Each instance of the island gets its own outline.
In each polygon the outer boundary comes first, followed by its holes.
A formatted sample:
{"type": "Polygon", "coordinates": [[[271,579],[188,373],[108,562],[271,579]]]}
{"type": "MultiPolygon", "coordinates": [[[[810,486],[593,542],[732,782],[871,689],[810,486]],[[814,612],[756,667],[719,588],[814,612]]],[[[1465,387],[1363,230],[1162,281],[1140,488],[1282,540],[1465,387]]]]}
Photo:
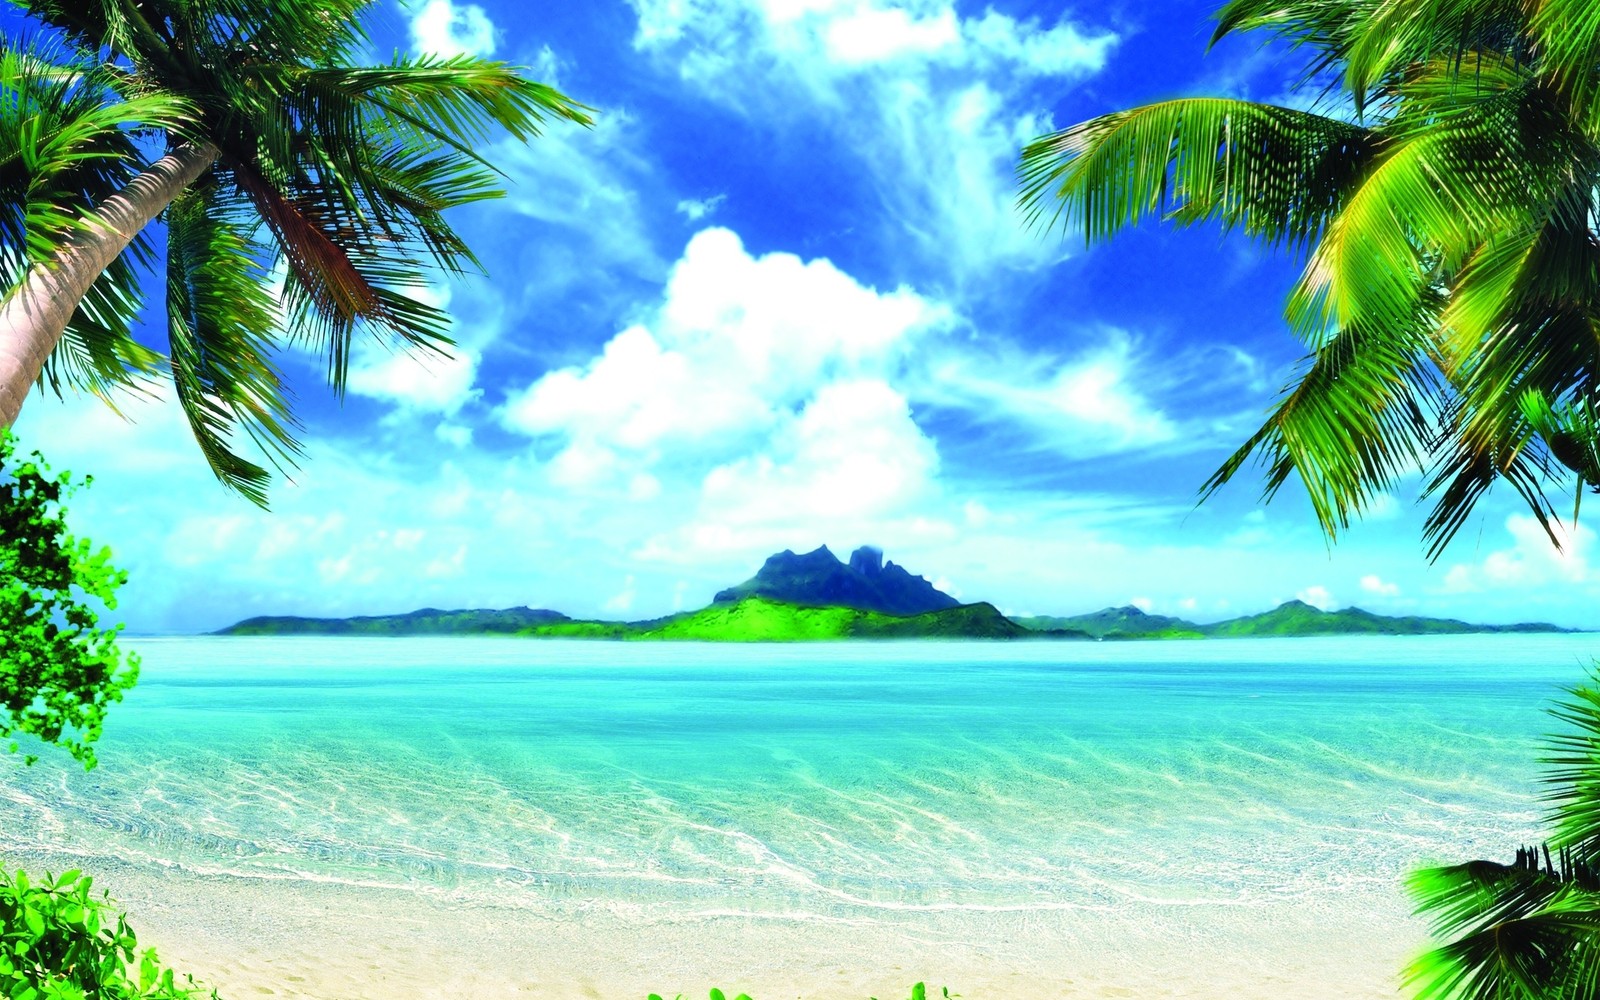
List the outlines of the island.
{"type": "Polygon", "coordinates": [[[445,610],[426,608],[398,615],[333,618],[274,616],[248,618],[212,634],[238,636],[307,635],[387,636],[454,635],[511,635],[527,637],[662,641],[769,642],[916,639],[1100,641],[1359,635],[1418,635],[1488,633],[1556,633],[1576,631],[1544,623],[1480,625],[1449,618],[1380,615],[1354,607],[1329,612],[1295,599],[1266,612],[1207,624],[1147,613],[1131,605],[1071,616],[1007,616],[988,602],[962,603],[922,577],[884,559],[881,549],[864,545],[842,561],[824,546],[804,554],[786,550],[769,557],[750,579],[718,592],[709,607],[644,621],[580,620],[554,610],[529,608],[445,610]]]}

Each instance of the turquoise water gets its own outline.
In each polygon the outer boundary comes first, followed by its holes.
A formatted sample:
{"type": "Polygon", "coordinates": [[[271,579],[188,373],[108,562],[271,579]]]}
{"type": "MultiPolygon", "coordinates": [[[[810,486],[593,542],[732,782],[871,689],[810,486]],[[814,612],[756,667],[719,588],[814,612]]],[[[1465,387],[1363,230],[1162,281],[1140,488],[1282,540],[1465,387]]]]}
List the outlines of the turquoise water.
{"type": "Polygon", "coordinates": [[[251,885],[397,890],[454,906],[496,905],[567,920],[597,911],[676,921],[732,915],[790,920],[855,921],[1119,913],[1130,907],[1298,908],[1308,913],[1351,912],[1373,905],[1404,912],[1396,880],[1417,863],[1503,855],[1539,831],[1535,742],[1553,723],[1541,712],[1600,647],[1595,638],[1497,636],[1131,644],[914,644],[744,647],[468,640],[168,639],[130,642],[145,658],[144,678],[106,728],[99,770],[86,774],[52,754],[34,768],[0,765],[0,854],[251,885]]]}

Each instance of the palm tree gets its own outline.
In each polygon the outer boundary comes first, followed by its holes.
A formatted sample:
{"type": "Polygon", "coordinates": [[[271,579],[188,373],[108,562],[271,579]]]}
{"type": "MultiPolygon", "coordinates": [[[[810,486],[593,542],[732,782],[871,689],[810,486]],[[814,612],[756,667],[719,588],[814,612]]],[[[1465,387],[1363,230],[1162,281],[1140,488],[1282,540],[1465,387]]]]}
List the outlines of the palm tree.
{"type": "Polygon", "coordinates": [[[1502,479],[1519,493],[1556,542],[1550,488],[1576,474],[1578,492],[1600,481],[1594,437],[1600,354],[1600,7],[1587,0],[1233,0],[1220,10],[1214,39],[1257,28],[1310,55],[1304,85],[1319,91],[1312,110],[1206,97],[1176,99],[1108,114],[1039,138],[1022,151],[1022,204],[1033,224],[1081,231],[1090,243],[1155,215],[1181,225],[1209,222],[1302,255],[1306,267],[1287,299],[1287,320],[1309,353],[1260,428],[1203,485],[1207,497],[1255,457],[1265,466],[1268,499],[1295,473],[1304,484],[1322,528],[1333,537],[1406,474],[1424,472],[1424,493],[1436,502],[1423,530],[1436,559],[1487,489],[1502,479]]]}
{"type": "Polygon", "coordinates": [[[1550,846],[1519,848],[1511,865],[1482,861],[1418,871],[1410,876],[1409,888],[1421,911],[1432,912],[1435,932],[1455,939],[1424,954],[1408,969],[1408,982],[1416,988],[1418,1000],[1445,1000],[1458,997],[1479,1000],[1593,1000],[1600,995],[1600,686],[1600,673],[1593,673],[1590,685],[1571,689],[1570,698],[1551,712],[1573,730],[1549,738],[1547,785],[1556,850],[1553,857],[1550,846]]]}
{"type": "Polygon", "coordinates": [[[413,297],[433,267],[457,275],[479,263],[443,216],[447,209],[500,195],[493,167],[476,150],[497,128],[526,141],[551,117],[589,124],[585,108],[503,64],[469,57],[396,57],[385,66],[353,65],[365,41],[360,17],[373,0],[10,0],[39,23],[42,41],[0,48],[0,364],[0,427],[10,427],[34,383],[97,393],[143,385],[164,369],[210,466],[224,483],[264,505],[268,472],[237,453],[232,439],[242,430],[278,465],[297,453],[293,418],[272,352],[285,340],[307,343],[325,357],[331,385],[342,392],[353,337],[372,335],[403,346],[445,351],[447,316],[413,297]],[[141,301],[140,275],[164,266],[168,347],[164,355],[137,343],[130,330],[141,301]]]}

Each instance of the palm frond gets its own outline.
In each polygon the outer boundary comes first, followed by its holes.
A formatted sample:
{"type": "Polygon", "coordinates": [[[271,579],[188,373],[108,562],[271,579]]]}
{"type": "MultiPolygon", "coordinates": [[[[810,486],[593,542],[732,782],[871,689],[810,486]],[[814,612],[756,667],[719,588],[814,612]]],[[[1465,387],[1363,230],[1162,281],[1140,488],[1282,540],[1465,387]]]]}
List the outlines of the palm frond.
{"type": "Polygon", "coordinates": [[[241,429],[276,460],[291,461],[297,451],[284,385],[270,355],[279,317],[259,261],[263,253],[225,214],[213,188],[187,191],[171,204],[166,214],[168,236],[167,297],[171,367],[178,399],[206,459],[221,482],[265,507],[268,471],[240,456],[230,444],[236,429],[241,429]]]}
{"type": "Polygon", "coordinates": [[[1362,129],[1343,121],[1298,110],[1224,99],[1195,98],[1165,102],[1103,116],[1036,140],[1023,150],[1019,171],[1022,187],[1020,204],[1030,225],[1082,229],[1088,242],[1102,238],[1153,215],[1164,214],[1182,224],[1214,219],[1266,242],[1305,246],[1315,240],[1373,156],[1371,137],[1362,129]]]}
{"type": "Polygon", "coordinates": [[[1359,101],[1374,88],[1393,84],[1418,65],[1429,64],[1446,66],[1452,74],[1470,79],[1482,70],[1471,57],[1480,52],[1495,52],[1514,63],[1526,63],[1529,53],[1524,12],[1519,0],[1384,0],[1374,6],[1362,22],[1345,57],[1345,86],[1359,101]]]}
{"type": "MultiPolygon", "coordinates": [[[[158,92],[122,95],[115,72],[104,65],[73,60],[59,49],[15,47],[0,51],[0,294],[10,294],[31,267],[45,266],[62,244],[87,227],[92,208],[127,184],[143,164],[133,132],[178,128],[192,112],[189,103],[158,92]]],[[[136,383],[154,372],[159,356],[138,344],[130,330],[139,306],[137,273],[153,259],[149,240],[142,236],[98,278],[76,310],[56,351],[49,358],[41,378],[58,394],[69,389],[103,393],[136,383]]]]}
{"type": "Polygon", "coordinates": [[[1479,100],[1438,110],[1428,129],[1397,135],[1328,228],[1289,304],[1290,323],[1304,332],[1339,323],[1409,323],[1419,300],[1460,267],[1467,253],[1502,232],[1524,230],[1545,220],[1570,181],[1571,160],[1579,143],[1569,141],[1549,94],[1531,82],[1513,91],[1493,90],[1479,100]]]}
{"type": "Polygon", "coordinates": [[[1293,473],[1300,477],[1321,527],[1334,538],[1380,494],[1386,492],[1400,476],[1423,470],[1434,445],[1433,423],[1449,396],[1438,377],[1424,323],[1417,323],[1404,338],[1349,325],[1326,340],[1303,364],[1261,428],[1226,460],[1201,488],[1202,501],[1231,480],[1253,456],[1267,469],[1263,497],[1270,500],[1293,473]]]}
{"type": "Polygon", "coordinates": [[[1545,799],[1551,806],[1550,819],[1555,828],[1555,842],[1574,851],[1578,858],[1590,864],[1600,863],[1600,675],[1592,674],[1588,683],[1568,689],[1566,698],[1550,711],[1552,716],[1566,725],[1566,729],[1547,737],[1548,754],[1540,762],[1549,766],[1542,780],[1547,787],[1545,799]]]}

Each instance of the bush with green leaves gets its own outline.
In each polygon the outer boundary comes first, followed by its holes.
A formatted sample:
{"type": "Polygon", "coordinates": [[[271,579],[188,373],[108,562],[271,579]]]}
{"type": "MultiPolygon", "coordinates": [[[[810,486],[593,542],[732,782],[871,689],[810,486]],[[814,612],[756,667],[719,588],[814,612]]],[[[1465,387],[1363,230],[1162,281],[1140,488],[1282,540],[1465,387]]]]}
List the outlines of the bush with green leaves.
{"type": "Polygon", "coordinates": [[[0,738],[10,738],[9,751],[20,749],[14,737],[25,734],[64,748],[88,770],[97,762],[91,745],[100,737],[106,710],[138,679],[138,659],[130,653],[124,662],[115,642],[122,625],[101,629],[93,603],[115,610],[116,592],[127,576],[112,565],[109,547],[95,548],[88,539],[75,537],[67,529],[63,501],[79,487],[67,472],[55,477],[38,452],[17,464],[10,432],[0,429],[0,738]]]}
{"type": "Polygon", "coordinates": [[[0,994],[12,1000],[194,1000],[205,997],[217,1000],[216,992],[204,990],[187,977],[181,985],[171,970],[161,968],[155,949],[138,950],[136,937],[123,914],[113,911],[109,899],[92,897],[90,877],[71,871],[36,884],[20,871],[13,877],[0,871],[0,994]]]}
{"type": "MultiPolygon", "coordinates": [[[[91,746],[100,736],[106,710],[138,679],[138,660],[130,653],[125,661],[115,641],[121,626],[102,628],[89,600],[112,610],[127,575],[110,564],[111,551],[68,533],[63,502],[77,487],[67,472],[55,477],[37,452],[18,465],[10,432],[0,429],[0,737],[10,738],[9,751],[19,750],[15,736],[28,735],[65,749],[88,770],[98,762],[91,746]]],[[[36,883],[19,870],[13,877],[0,870],[0,995],[11,1000],[184,1000],[207,995],[188,978],[180,986],[172,970],[161,967],[154,949],[140,950],[125,915],[114,910],[108,897],[93,898],[91,878],[74,870],[36,883]]]]}

